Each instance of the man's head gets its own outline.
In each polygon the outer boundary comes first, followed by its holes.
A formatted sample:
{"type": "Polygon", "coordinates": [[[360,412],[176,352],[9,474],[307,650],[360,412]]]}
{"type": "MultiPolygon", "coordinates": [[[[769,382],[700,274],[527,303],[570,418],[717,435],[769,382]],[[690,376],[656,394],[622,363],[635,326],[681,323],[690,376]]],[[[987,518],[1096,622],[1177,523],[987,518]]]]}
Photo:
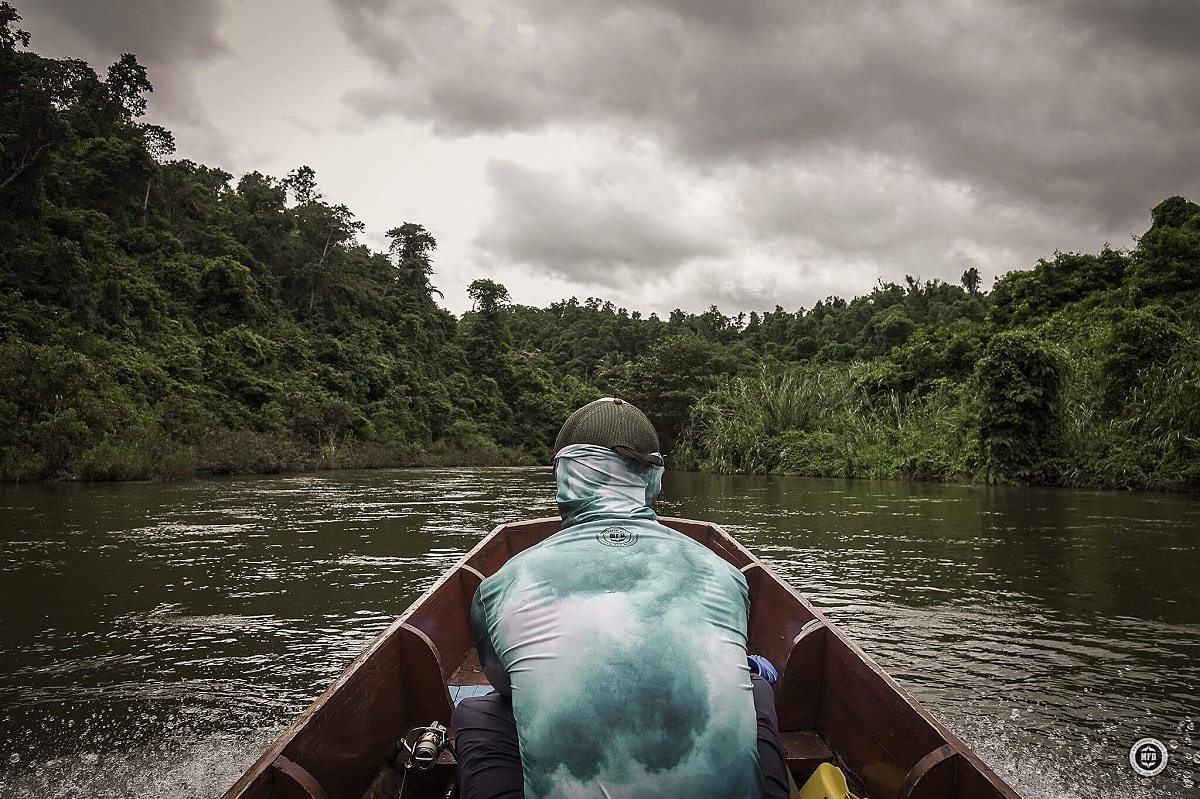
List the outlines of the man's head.
{"type": "Polygon", "coordinates": [[[617,398],[610,397],[593,401],[575,411],[567,420],[559,432],[554,448],[555,454],[570,445],[583,444],[606,447],[631,460],[647,465],[662,465],[658,435],[649,419],[636,407],[617,398]]]}

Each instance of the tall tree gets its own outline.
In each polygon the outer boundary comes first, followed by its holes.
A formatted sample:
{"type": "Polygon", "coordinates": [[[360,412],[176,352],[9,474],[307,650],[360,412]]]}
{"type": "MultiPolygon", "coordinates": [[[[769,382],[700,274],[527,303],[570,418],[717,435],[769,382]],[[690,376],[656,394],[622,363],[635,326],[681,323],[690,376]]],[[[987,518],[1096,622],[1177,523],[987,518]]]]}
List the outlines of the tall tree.
{"type": "Polygon", "coordinates": [[[146,70],[131,53],[123,53],[118,61],[108,67],[105,84],[110,99],[123,117],[130,120],[141,116],[145,113],[147,106],[146,94],[152,92],[153,88],[148,78],[146,70]]]}
{"type": "Polygon", "coordinates": [[[432,293],[442,294],[430,284],[430,278],[433,273],[431,257],[437,246],[435,238],[421,225],[414,223],[405,223],[400,226],[389,230],[386,234],[391,241],[389,249],[399,271],[401,281],[416,289],[420,293],[427,297],[432,293]]]}
{"type": "Polygon", "coordinates": [[[283,185],[292,195],[297,205],[306,205],[320,200],[322,196],[317,187],[315,170],[306,164],[289,172],[283,181],[283,185]]]}
{"type": "Polygon", "coordinates": [[[979,270],[973,266],[962,273],[961,282],[963,286],[971,296],[977,296],[981,280],[979,270]]]}
{"type": "Polygon", "coordinates": [[[476,279],[470,285],[466,291],[473,304],[472,316],[464,322],[464,348],[469,364],[477,373],[501,380],[505,374],[508,360],[512,351],[512,338],[508,322],[511,299],[506,286],[489,279],[476,279]]]}

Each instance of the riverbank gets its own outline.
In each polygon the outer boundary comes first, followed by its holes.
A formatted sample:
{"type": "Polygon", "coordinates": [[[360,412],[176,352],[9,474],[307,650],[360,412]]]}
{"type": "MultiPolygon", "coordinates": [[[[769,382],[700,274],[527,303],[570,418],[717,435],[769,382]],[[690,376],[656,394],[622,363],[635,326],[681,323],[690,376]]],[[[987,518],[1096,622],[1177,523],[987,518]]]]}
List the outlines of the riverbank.
{"type": "MultiPolygon", "coordinates": [[[[78,471],[67,471],[48,478],[25,478],[0,474],[0,483],[179,481],[215,476],[249,476],[398,468],[535,466],[543,463],[527,453],[502,447],[440,445],[398,454],[381,445],[361,442],[338,447],[316,448],[254,432],[245,433],[198,447],[171,447],[139,449],[133,441],[109,447],[87,459],[78,471]]],[[[964,449],[955,454],[944,448],[924,446],[904,451],[888,447],[886,441],[860,446],[850,440],[838,440],[820,432],[808,434],[796,431],[764,441],[758,452],[773,452],[771,468],[733,468],[731,463],[696,464],[693,452],[681,453],[676,463],[668,464],[672,471],[698,474],[852,479],[977,486],[996,484],[977,468],[977,450],[964,449]]],[[[1035,485],[1049,488],[1187,493],[1200,492],[1196,481],[1131,472],[1099,478],[1075,468],[1051,475],[1035,485]]]]}
{"type": "Polygon", "coordinates": [[[899,457],[890,462],[868,463],[857,473],[846,467],[860,458],[858,454],[834,447],[817,453],[819,459],[796,466],[787,465],[764,472],[728,472],[695,470],[710,474],[768,475],[813,478],[843,478],[859,480],[887,480],[905,482],[946,484],[968,486],[1004,485],[1016,487],[1027,487],[1142,492],[1200,493],[1200,485],[1193,481],[1135,474],[1126,474],[1096,479],[1073,471],[1055,475],[1050,479],[1035,483],[997,482],[988,480],[986,476],[962,474],[948,469],[939,471],[930,462],[899,457]]]}
{"type": "Polygon", "coordinates": [[[374,442],[356,442],[315,446],[304,441],[256,431],[226,431],[195,446],[186,446],[161,439],[133,438],[105,442],[87,451],[77,463],[49,477],[38,477],[42,465],[35,460],[8,465],[8,471],[0,474],[0,482],[117,482],[155,480],[169,481],[221,475],[265,475],[325,471],[396,468],[400,467],[497,466],[535,465],[538,461],[527,453],[485,442],[468,445],[434,444],[401,452],[374,442]]]}

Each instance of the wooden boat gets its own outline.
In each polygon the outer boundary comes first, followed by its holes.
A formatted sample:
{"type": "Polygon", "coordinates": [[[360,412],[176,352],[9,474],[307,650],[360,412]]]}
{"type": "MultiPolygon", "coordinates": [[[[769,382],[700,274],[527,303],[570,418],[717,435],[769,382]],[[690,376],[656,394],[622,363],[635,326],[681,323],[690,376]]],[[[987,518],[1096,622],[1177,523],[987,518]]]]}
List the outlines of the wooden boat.
{"type": "MultiPolygon", "coordinates": [[[[225,794],[225,799],[370,799],[450,796],[454,773],[453,756],[444,751],[429,771],[403,768],[408,756],[401,741],[409,731],[436,721],[448,727],[455,698],[487,689],[472,642],[468,610],[477,586],[513,556],[559,530],[560,519],[550,518],[498,526],[382,633],[225,794]]],[[[749,647],[782,667],[775,699],[789,766],[797,785],[802,785],[822,762],[835,763],[847,773],[853,793],[873,799],[1017,799],[1017,794],[816,609],[716,524],[662,517],[660,521],[712,550],[745,573],[750,589],[749,647]]]]}

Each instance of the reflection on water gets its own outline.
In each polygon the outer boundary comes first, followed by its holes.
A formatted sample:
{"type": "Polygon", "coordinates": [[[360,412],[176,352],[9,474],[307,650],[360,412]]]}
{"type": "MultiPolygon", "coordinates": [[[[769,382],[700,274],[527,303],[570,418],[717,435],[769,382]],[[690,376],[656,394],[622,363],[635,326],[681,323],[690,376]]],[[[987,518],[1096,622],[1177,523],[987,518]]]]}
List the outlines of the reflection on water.
{"type": "MultiPolygon", "coordinates": [[[[496,523],[555,513],[548,469],[471,469],[341,473],[164,484],[20,486],[0,488],[0,796],[217,796],[389,621],[496,523]]],[[[719,521],[817,603],[872,656],[1027,797],[1197,796],[1200,651],[1200,610],[1192,595],[1200,561],[1200,503],[1194,497],[1005,489],[670,473],[659,511],[719,521]],[[1133,777],[1126,760],[1129,744],[1147,734],[1172,745],[1168,771],[1149,781],[1133,777]]]]}

